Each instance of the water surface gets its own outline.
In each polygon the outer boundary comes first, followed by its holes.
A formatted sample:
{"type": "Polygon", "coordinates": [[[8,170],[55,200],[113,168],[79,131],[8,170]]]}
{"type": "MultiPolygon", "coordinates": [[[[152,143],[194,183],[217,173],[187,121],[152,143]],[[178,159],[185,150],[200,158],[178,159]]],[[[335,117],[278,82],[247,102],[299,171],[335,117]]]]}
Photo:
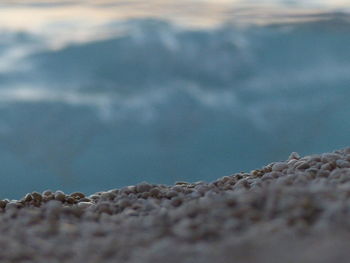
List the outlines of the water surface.
{"type": "Polygon", "coordinates": [[[93,192],[146,181],[169,184],[179,180],[210,180],[239,171],[255,169],[266,163],[287,158],[290,152],[297,151],[302,154],[310,154],[348,146],[350,125],[349,119],[350,47],[348,6],[345,1],[312,1],[306,4],[296,1],[263,1],[259,2],[219,1],[164,1],[135,1],[1,1],[0,10],[0,171],[1,197],[18,198],[27,192],[48,189],[93,192]]]}

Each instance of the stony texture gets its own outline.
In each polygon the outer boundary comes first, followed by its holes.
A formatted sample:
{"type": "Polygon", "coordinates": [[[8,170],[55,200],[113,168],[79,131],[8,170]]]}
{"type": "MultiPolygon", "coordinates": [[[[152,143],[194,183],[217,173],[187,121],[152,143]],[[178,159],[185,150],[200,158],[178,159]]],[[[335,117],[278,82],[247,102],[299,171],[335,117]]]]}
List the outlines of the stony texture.
{"type": "Polygon", "coordinates": [[[305,262],[348,262],[350,255],[348,247],[350,243],[350,148],[330,153],[305,157],[301,158],[297,153],[292,153],[288,160],[270,164],[258,170],[226,176],[212,183],[198,182],[194,183],[178,182],[173,186],[157,185],[145,183],[105,192],[100,192],[87,197],[81,193],[66,194],[60,191],[45,190],[42,194],[35,192],[28,194],[20,200],[0,200],[0,262],[189,262],[215,262],[219,263],[234,262],[254,263],[305,262]]]}

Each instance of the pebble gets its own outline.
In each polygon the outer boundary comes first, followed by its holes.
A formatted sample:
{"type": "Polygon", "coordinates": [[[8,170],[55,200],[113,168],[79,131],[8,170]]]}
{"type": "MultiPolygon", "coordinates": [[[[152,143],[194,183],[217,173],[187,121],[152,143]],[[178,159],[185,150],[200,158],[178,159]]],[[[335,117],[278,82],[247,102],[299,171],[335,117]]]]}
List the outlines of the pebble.
{"type": "Polygon", "coordinates": [[[350,163],[349,161],[341,160],[337,160],[336,162],[336,166],[340,168],[350,168],[350,163]]]}
{"type": "Polygon", "coordinates": [[[296,169],[303,170],[310,168],[310,165],[306,162],[300,162],[296,164],[296,169]]]}
{"type": "Polygon", "coordinates": [[[279,162],[275,163],[272,167],[272,171],[282,171],[288,167],[288,165],[286,163],[282,162],[279,162]]]}
{"type": "Polygon", "coordinates": [[[160,192],[159,188],[155,187],[150,190],[150,195],[153,197],[158,197],[160,195],[161,191],[160,192]]]}
{"type": "Polygon", "coordinates": [[[113,200],[116,196],[116,194],[112,192],[108,192],[110,191],[106,192],[105,192],[100,195],[100,199],[101,198],[104,200],[113,200]]]}
{"type": "Polygon", "coordinates": [[[0,201],[0,208],[5,208],[7,203],[5,201],[1,200],[0,201]]]}
{"type": "Polygon", "coordinates": [[[49,196],[53,194],[51,190],[46,190],[44,191],[43,191],[42,195],[45,196],[49,196]]]}
{"type": "Polygon", "coordinates": [[[31,194],[33,198],[33,200],[35,200],[39,202],[43,201],[41,200],[43,199],[41,194],[37,192],[32,192],[31,194]]]}
{"type": "Polygon", "coordinates": [[[288,160],[291,160],[296,159],[296,160],[300,159],[300,155],[296,152],[292,152],[289,157],[288,160]]]}
{"type": "Polygon", "coordinates": [[[80,208],[83,208],[84,209],[89,207],[94,204],[90,202],[80,202],[76,205],[80,208]]]}
{"type": "Polygon", "coordinates": [[[183,181],[179,181],[175,182],[175,185],[179,185],[184,186],[191,184],[190,183],[183,181]]]}
{"type": "Polygon", "coordinates": [[[221,178],[210,183],[202,182],[193,183],[177,182],[173,186],[155,185],[144,182],[137,185],[108,191],[102,191],[89,196],[77,192],[67,195],[60,191],[47,190],[40,194],[36,192],[27,195],[20,200],[0,200],[0,243],[3,248],[0,252],[0,259],[5,262],[40,262],[124,262],[129,263],[146,262],[216,262],[221,263],[228,262],[233,258],[240,262],[263,263],[271,262],[272,254],[274,262],[347,262],[350,255],[347,248],[350,232],[349,224],[350,220],[350,149],[336,151],[338,152],[302,157],[295,153],[291,154],[288,160],[273,163],[247,173],[243,172],[221,178]]]}
{"type": "Polygon", "coordinates": [[[147,192],[149,192],[152,188],[153,187],[149,184],[144,182],[145,183],[142,183],[136,186],[136,191],[140,193],[147,192]]]}
{"type": "Polygon", "coordinates": [[[340,156],[339,154],[331,153],[325,153],[321,155],[321,158],[322,162],[327,163],[333,161],[335,161],[342,158],[340,156]]]}
{"type": "Polygon", "coordinates": [[[79,202],[91,202],[91,199],[90,199],[86,197],[79,199],[79,202]]]}
{"type": "Polygon", "coordinates": [[[50,216],[58,216],[62,209],[62,202],[61,202],[57,200],[51,200],[47,202],[46,203],[44,206],[47,210],[48,214],[50,214],[50,216]]]}
{"type": "Polygon", "coordinates": [[[62,191],[56,191],[54,195],[56,201],[57,200],[63,202],[65,200],[66,196],[62,191]]]}
{"type": "Polygon", "coordinates": [[[327,164],[323,164],[321,167],[321,170],[326,170],[330,171],[334,168],[333,167],[330,163],[325,163],[327,164]]]}
{"type": "Polygon", "coordinates": [[[25,203],[26,202],[31,202],[29,201],[33,200],[33,196],[30,194],[26,194],[24,198],[25,203]]]}
{"type": "Polygon", "coordinates": [[[70,196],[66,197],[66,200],[65,201],[69,204],[74,204],[76,202],[75,198],[74,198],[70,196]]]}
{"type": "Polygon", "coordinates": [[[174,197],[178,195],[178,192],[173,190],[170,191],[166,193],[166,197],[170,198],[174,197]]]}
{"type": "Polygon", "coordinates": [[[321,177],[328,177],[330,174],[331,173],[327,170],[319,170],[317,173],[318,176],[321,177]]]}
{"type": "Polygon", "coordinates": [[[18,207],[16,203],[17,202],[9,202],[10,203],[7,203],[6,207],[7,211],[9,209],[17,209],[18,207]]]}
{"type": "Polygon", "coordinates": [[[78,199],[84,198],[86,196],[82,193],[79,192],[75,192],[69,195],[72,197],[78,199]]]}

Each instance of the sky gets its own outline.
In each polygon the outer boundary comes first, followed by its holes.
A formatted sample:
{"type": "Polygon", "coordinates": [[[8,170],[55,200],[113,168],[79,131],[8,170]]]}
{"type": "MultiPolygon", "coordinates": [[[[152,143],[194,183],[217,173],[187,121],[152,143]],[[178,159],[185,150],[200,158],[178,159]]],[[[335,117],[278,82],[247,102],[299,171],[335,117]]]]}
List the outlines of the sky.
{"type": "Polygon", "coordinates": [[[143,17],[166,18],[179,21],[188,25],[207,26],[213,25],[227,18],[241,18],[245,16],[250,16],[254,20],[256,16],[264,18],[269,15],[277,12],[281,15],[295,13],[297,9],[299,13],[321,12],[327,10],[343,11],[350,6],[349,1],[339,0],[295,1],[291,0],[287,1],[275,0],[246,1],[232,0],[164,0],[138,1],[132,0],[127,1],[105,0],[93,1],[89,0],[81,1],[71,1],[67,0],[55,1],[28,1],[12,0],[10,1],[1,1],[0,6],[0,24],[2,28],[8,28],[22,30],[42,30],[42,26],[46,24],[58,24],[63,20],[77,23],[77,26],[82,23],[93,26],[113,20],[120,19],[143,17]],[[251,6],[257,7],[252,10],[251,6]]]}
{"type": "MultiPolygon", "coordinates": [[[[305,2],[299,1],[266,0],[254,1],[224,0],[162,0],[140,1],[103,0],[95,1],[90,0],[78,1],[65,0],[57,1],[38,0],[34,1],[26,0],[0,1],[0,32],[13,31],[27,32],[47,39],[47,44],[53,49],[60,49],[67,44],[87,42],[98,39],[105,39],[109,36],[118,34],[116,27],[105,27],[110,23],[129,19],[150,17],[156,19],[166,19],[180,26],[199,28],[216,27],[224,21],[233,21],[237,24],[250,22],[263,24],[265,23],[300,20],[302,15],[307,19],[311,19],[308,15],[332,10],[337,11],[346,11],[346,7],[350,6],[349,1],[339,0],[328,1],[324,0],[310,1],[305,2]]],[[[122,31],[122,26],[117,28],[122,31]]]]}

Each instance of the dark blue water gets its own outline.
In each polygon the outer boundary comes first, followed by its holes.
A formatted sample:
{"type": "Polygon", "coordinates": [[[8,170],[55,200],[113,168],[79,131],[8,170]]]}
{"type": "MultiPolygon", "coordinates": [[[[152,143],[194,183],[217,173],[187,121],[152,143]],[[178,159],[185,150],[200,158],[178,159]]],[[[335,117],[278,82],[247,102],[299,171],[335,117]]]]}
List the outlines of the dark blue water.
{"type": "Polygon", "coordinates": [[[27,192],[48,189],[61,189],[67,192],[79,190],[90,193],[146,181],[169,184],[181,180],[193,181],[204,180],[209,181],[235,172],[252,170],[270,162],[286,159],[293,150],[305,155],[349,146],[350,134],[350,21],[349,16],[343,12],[326,12],[291,21],[239,24],[228,20],[212,27],[192,27],[180,26],[169,20],[152,17],[120,20],[102,25],[111,32],[104,37],[91,37],[84,41],[68,42],[53,48],[47,35],[30,30],[7,28],[0,31],[0,140],[0,197],[18,198],[27,192]]]}

